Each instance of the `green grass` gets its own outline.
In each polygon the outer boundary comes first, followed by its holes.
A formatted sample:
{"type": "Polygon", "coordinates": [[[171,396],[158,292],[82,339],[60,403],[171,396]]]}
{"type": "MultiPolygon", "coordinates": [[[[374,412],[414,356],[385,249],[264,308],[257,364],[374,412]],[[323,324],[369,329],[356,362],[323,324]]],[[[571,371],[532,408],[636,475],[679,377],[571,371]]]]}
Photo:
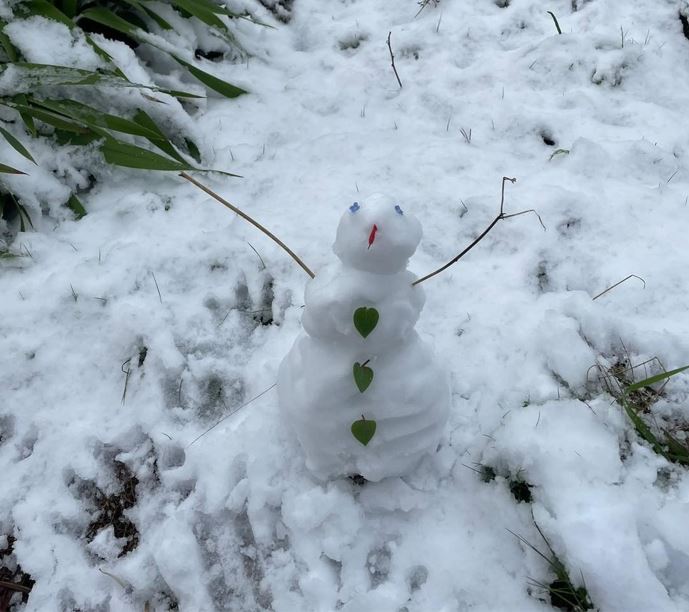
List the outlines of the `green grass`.
{"type": "MultiPolygon", "coordinates": [[[[665,385],[669,379],[689,369],[689,365],[662,372],[635,382],[632,378],[634,369],[647,363],[627,367],[627,361],[622,361],[607,369],[598,366],[602,373],[602,378],[608,391],[622,407],[639,437],[645,441],[655,453],[663,457],[670,462],[689,467],[689,445],[673,435],[669,429],[658,426],[655,422],[651,408],[664,391],[665,385]],[[664,383],[660,388],[654,388],[659,383],[664,383]]],[[[660,362],[655,358],[649,361],[660,362]]]]}
{"type": "Polygon", "coordinates": [[[571,580],[568,569],[559,558],[536,522],[533,522],[547,548],[547,553],[543,552],[529,542],[523,537],[509,530],[511,534],[518,538],[523,544],[530,548],[546,561],[555,578],[548,583],[531,579],[532,585],[548,594],[552,606],[571,612],[585,612],[594,608],[582,576],[582,585],[577,587],[571,580]]]}

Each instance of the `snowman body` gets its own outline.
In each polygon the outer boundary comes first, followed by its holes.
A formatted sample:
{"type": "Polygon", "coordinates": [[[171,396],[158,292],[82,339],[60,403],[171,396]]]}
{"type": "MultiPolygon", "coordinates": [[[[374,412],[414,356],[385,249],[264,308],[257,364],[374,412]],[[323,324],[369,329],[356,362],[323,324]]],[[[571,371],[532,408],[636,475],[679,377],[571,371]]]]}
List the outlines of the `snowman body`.
{"type": "Polygon", "coordinates": [[[415,218],[406,214],[391,199],[377,195],[350,207],[340,222],[334,247],[340,261],[322,270],[307,286],[302,320],[303,330],[281,364],[278,377],[278,393],[281,410],[293,428],[305,452],[307,467],[320,479],[359,474],[372,481],[405,474],[412,470],[423,456],[436,450],[449,412],[449,392],[445,373],[435,362],[432,351],[420,338],[414,328],[425,301],[422,289],[411,285],[416,277],[405,268],[421,237],[421,226],[415,218]],[[372,329],[360,330],[353,314],[360,309],[375,310],[378,318],[372,329]],[[363,442],[353,434],[352,424],[358,421],[375,425],[375,434],[363,442]],[[363,391],[353,376],[354,365],[371,370],[373,377],[363,391]]]}

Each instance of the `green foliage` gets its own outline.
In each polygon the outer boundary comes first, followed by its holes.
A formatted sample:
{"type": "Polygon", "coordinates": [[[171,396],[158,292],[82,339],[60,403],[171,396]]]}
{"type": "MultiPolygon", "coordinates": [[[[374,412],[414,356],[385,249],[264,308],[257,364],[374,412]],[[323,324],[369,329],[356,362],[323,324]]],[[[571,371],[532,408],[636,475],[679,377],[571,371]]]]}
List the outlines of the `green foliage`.
{"type": "Polygon", "coordinates": [[[351,426],[351,431],[355,439],[365,446],[368,444],[375,434],[376,430],[376,421],[368,419],[366,419],[362,416],[360,420],[355,421],[351,426]]]}
{"type": "Polygon", "coordinates": [[[379,312],[374,308],[360,307],[354,312],[353,319],[355,327],[362,337],[365,338],[375,329],[379,318],[379,312]]]}
{"type": "Polygon", "coordinates": [[[536,580],[532,580],[533,585],[542,589],[548,593],[551,605],[569,612],[585,612],[594,608],[582,578],[582,586],[575,587],[565,566],[553,549],[538,525],[534,522],[536,528],[546,545],[548,553],[544,553],[521,536],[509,530],[514,536],[544,559],[555,576],[554,580],[547,584],[536,580]]]}
{"type": "Polygon", "coordinates": [[[372,369],[364,364],[363,365],[357,362],[353,367],[353,374],[356,386],[362,394],[370,385],[374,377],[374,373],[372,369]]]}
{"type": "Polygon", "coordinates": [[[658,374],[628,385],[618,399],[635,428],[637,434],[649,444],[654,451],[669,461],[689,467],[689,446],[677,439],[668,431],[661,431],[657,436],[641,416],[642,406],[634,398],[634,393],[648,388],[657,383],[668,379],[680,373],[689,369],[689,365],[658,374]]]}
{"type": "MultiPolygon", "coordinates": [[[[193,133],[180,133],[166,117],[167,95],[176,98],[189,111],[189,102],[204,96],[187,91],[132,82],[118,67],[111,56],[98,42],[97,35],[128,45],[137,55],[143,51],[146,59],[141,61],[155,83],[161,78],[149,66],[163,65],[168,58],[180,66],[191,81],[195,81],[207,91],[231,98],[244,94],[245,90],[208,72],[193,55],[204,57],[205,50],[188,49],[186,54],[179,44],[179,31],[173,45],[164,38],[183,20],[195,21],[206,29],[214,47],[236,59],[245,54],[231,33],[232,20],[248,17],[234,13],[221,4],[221,0],[20,0],[12,5],[13,16],[9,21],[37,16],[59,22],[86,41],[107,66],[92,70],[61,65],[39,64],[28,62],[4,30],[8,23],[0,19],[0,77],[10,70],[16,86],[15,91],[0,95],[0,135],[21,156],[35,164],[38,147],[26,146],[30,139],[46,139],[61,147],[96,146],[107,163],[124,168],[157,171],[209,170],[199,167],[201,155],[193,133]],[[137,90],[140,96],[112,95],[113,89],[137,90]],[[145,110],[155,108],[155,118],[145,110]]],[[[31,225],[28,214],[2,178],[5,174],[24,175],[28,172],[0,162],[0,194],[3,198],[2,219],[20,219],[22,231],[31,225]]],[[[79,219],[87,212],[74,191],[66,203],[79,219]]]]}

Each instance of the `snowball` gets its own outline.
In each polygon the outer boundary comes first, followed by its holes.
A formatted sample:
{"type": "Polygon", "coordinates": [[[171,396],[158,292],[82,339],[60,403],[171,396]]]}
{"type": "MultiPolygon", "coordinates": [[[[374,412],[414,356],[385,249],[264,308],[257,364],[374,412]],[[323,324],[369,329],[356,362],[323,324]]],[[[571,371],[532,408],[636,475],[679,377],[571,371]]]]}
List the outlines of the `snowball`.
{"type": "Polygon", "coordinates": [[[403,270],[419,243],[422,235],[421,225],[415,217],[404,211],[394,199],[380,194],[374,194],[366,199],[355,203],[343,215],[338,226],[336,239],[333,249],[343,264],[361,270],[382,274],[387,274],[403,270]]]}

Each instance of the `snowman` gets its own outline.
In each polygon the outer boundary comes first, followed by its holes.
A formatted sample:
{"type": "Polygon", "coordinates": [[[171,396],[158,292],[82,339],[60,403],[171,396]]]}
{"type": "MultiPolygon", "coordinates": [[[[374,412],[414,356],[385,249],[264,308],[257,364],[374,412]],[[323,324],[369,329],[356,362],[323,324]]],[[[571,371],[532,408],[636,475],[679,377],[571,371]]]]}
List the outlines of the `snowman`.
{"type": "Polygon", "coordinates": [[[305,452],[307,468],[321,479],[359,475],[370,481],[408,474],[424,456],[436,450],[449,413],[449,390],[445,372],[436,364],[431,348],[422,341],[414,328],[424,304],[425,296],[420,286],[412,286],[416,276],[407,269],[408,261],[418,246],[422,233],[420,222],[385,195],[374,195],[352,205],[341,217],[333,249],[340,261],[323,269],[306,287],[302,322],[303,330],[280,365],[278,377],[279,404],[305,452]]]}

